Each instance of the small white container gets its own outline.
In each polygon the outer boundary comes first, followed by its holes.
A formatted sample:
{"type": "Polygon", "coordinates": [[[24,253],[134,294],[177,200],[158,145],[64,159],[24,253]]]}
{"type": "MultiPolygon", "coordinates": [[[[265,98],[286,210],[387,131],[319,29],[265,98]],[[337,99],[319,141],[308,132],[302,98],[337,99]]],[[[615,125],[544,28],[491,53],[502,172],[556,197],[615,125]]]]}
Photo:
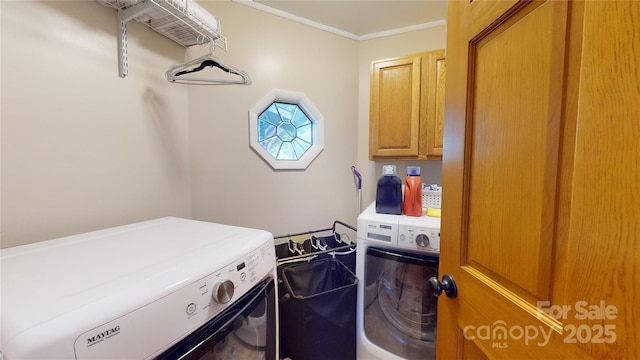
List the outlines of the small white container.
{"type": "Polygon", "coordinates": [[[431,207],[432,208],[436,208],[440,209],[441,207],[442,191],[442,187],[435,185],[429,185],[423,184],[422,195],[422,207],[425,208],[431,207]]]}

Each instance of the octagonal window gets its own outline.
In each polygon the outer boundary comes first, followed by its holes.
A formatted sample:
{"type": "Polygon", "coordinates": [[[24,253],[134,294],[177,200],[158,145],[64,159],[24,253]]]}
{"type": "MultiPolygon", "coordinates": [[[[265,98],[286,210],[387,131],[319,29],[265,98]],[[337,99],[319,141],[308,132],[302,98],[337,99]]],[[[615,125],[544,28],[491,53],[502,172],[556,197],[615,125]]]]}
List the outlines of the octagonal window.
{"type": "Polygon", "coordinates": [[[270,92],[250,110],[250,143],[252,148],[275,169],[305,169],[323,149],[322,133],[323,117],[303,93],[275,89],[270,92]]]}
{"type": "Polygon", "coordinates": [[[258,143],[277,160],[299,160],[307,150],[313,145],[312,131],[312,122],[304,112],[298,105],[279,102],[274,102],[258,116],[258,143]]]}

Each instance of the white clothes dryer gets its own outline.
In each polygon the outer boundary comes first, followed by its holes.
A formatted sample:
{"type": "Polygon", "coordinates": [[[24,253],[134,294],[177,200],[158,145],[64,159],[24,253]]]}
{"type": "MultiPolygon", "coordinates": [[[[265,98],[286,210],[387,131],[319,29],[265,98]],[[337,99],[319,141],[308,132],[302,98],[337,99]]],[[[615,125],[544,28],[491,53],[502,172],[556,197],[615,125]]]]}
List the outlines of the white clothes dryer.
{"type": "Polygon", "coordinates": [[[273,236],[265,231],[177,218],[168,217],[1,250],[2,291],[0,359],[174,359],[229,358],[230,354],[244,358],[277,359],[277,328],[275,298],[276,259],[273,236]]]}

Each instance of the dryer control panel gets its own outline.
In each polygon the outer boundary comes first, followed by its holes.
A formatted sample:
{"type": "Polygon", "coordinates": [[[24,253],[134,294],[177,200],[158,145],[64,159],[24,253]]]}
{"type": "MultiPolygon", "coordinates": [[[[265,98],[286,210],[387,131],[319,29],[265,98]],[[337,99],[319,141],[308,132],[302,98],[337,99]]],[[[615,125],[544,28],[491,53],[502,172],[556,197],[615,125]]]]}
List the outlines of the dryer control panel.
{"type": "Polygon", "coordinates": [[[250,290],[259,281],[266,277],[275,275],[275,251],[272,243],[268,243],[234,261],[234,262],[198,280],[186,279],[184,284],[176,284],[174,290],[156,300],[116,319],[104,324],[78,336],[74,344],[76,359],[116,359],[133,358],[146,359],[160,350],[164,350],[181,338],[217,315],[250,290]]]}

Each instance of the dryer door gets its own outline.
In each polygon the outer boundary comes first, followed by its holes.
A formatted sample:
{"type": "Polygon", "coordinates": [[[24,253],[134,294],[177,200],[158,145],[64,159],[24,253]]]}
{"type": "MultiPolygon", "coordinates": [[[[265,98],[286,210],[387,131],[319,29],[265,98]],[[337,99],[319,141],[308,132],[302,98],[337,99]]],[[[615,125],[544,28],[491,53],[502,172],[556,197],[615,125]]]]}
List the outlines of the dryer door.
{"type": "Polygon", "coordinates": [[[186,359],[190,360],[227,359],[257,359],[276,360],[276,342],[275,335],[276,331],[275,312],[275,283],[272,277],[268,277],[246,294],[233,305],[160,355],[155,359],[186,359]]]}

